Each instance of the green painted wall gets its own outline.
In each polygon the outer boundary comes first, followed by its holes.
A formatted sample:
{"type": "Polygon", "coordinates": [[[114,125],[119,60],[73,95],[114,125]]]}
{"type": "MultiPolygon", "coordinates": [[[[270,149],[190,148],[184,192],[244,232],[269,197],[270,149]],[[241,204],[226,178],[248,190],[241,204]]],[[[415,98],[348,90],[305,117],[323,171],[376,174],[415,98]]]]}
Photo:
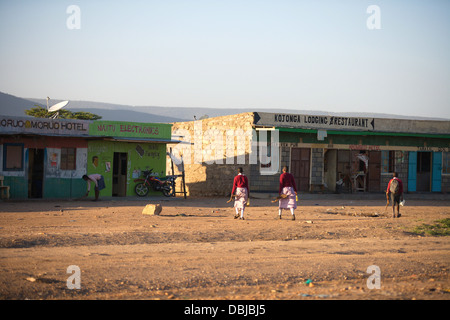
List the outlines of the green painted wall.
{"type": "MultiPolygon", "coordinates": [[[[43,194],[43,198],[78,198],[84,195],[86,191],[86,183],[83,179],[48,178],[44,178],[43,194]]],[[[4,176],[4,185],[10,186],[10,199],[28,199],[28,180],[24,177],[4,176]]]]}
{"type": "Polygon", "coordinates": [[[44,178],[43,198],[79,198],[85,195],[86,189],[86,183],[84,180],[77,178],[70,179],[64,178],[44,178]]]}
{"type": "Polygon", "coordinates": [[[6,186],[10,186],[10,198],[15,199],[24,199],[28,198],[28,183],[26,179],[22,176],[5,176],[4,179],[4,185],[6,186]]]}
{"type": "MultiPolygon", "coordinates": [[[[165,176],[166,168],[166,145],[154,143],[141,143],[102,141],[90,141],[88,144],[88,153],[87,174],[91,174],[95,173],[103,175],[105,182],[106,188],[100,192],[100,196],[112,196],[113,170],[115,152],[122,153],[127,153],[127,185],[126,196],[135,196],[134,188],[136,184],[134,180],[136,176],[140,171],[152,169],[154,173],[158,173],[160,177],[165,176]],[[99,158],[94,161],[95,157],[99,158]]],[[[93,190],[93,184],[90,189],[93,190]]],[[[87,188],[85,183],[85,190],[87,188]]]]}

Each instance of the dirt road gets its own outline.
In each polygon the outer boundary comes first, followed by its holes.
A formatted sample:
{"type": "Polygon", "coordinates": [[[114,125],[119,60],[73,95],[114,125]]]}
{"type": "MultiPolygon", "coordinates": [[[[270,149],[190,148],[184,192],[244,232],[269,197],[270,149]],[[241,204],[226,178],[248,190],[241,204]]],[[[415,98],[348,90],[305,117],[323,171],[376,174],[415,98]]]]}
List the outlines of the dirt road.
{"type": "Polygon", "coordinates": [[[67,201],[0,202],[0,299],[261,299],[417,299],[448,300],[450,296],[450,237],[421,235],[411,232],[414,227],[450,217],[450,201],[410,200],[402,210],[403,216],[392,220],[390,208],[385,214],[383,201],[331,200],[324,199],[299,201],[295,222],[291,220],[289,211],[285,211],[281,220],[277,218],[277,206],[266,199],[252,199],[244,220],[234,220],[232,205],[221,198],[177,198],[166,201],[137,200],[67,201]],[[143,216],[142,210],[146,203],[162,203],[163,209],[160,216],[143,216]],[[71,284],[79,283],[81,289],[69,289],[67,281],[73,274],[66,271],[69,266],[79,267],[79,276],[71,284]],[[369,266],[378,266],[379,273],[368,270],[369,266]]]}

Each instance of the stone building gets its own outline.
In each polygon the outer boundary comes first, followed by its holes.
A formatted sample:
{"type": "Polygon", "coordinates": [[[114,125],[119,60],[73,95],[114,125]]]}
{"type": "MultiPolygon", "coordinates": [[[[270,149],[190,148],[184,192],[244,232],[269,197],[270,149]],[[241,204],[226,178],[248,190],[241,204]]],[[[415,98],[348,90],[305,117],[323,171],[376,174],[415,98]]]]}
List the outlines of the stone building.
{"type": "MultiPolygon", "coordinates": [[[[363,117],[349,117],[345,115],[321,115],[248,112],[234,115],[211,118],[202,120],[173,123],[172,135],[186,143],[172,145],[174,158],[183,159],[188,194],[195,196],[221,195],[225,196],[230,194],[233,180],[239,166],[249,178],[251,192],[277,193],[279,177],[282,166],[287,166],[295,178],[300,192],[330,192],[334,193],[363,192],[382,193],[395,170],[404,182],[406,192],[446,192],[450,186],[450,121],[394,119],[363,117]]],[[[181,170],[181,165],[176,171],[181,170]]]]}
{"type": "MultiPolygon", "coordinates": [[[[231,185],[238,167],[242,167],[247,176],[250,172],[249,155],[248,151],[251,143],[251,135],[253,128],[253,112],[228,116],[211,118],[203,120],[174,123],[172,127],[172,137],[186,142],[185,144],[172,145],[174,158],[183,160],[185,175],[186,190],[189,195],[199,196],[224,195],[231,192],[231,185]],[[243,138],[244,146],[239,144],[240,139],[236,139],[236,131],[243,138]],[[229,141],[233,138],[233,144],[229,141]]],[[[179,174],[181,169],[174,166],[175,174],[179,174]]]]}

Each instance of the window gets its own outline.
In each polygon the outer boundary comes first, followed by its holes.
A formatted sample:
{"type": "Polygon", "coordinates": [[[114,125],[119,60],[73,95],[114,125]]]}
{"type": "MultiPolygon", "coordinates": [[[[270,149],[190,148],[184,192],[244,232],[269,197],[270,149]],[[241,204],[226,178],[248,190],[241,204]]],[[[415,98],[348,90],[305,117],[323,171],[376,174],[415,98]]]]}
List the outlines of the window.
{"type": "Polygon", "coordinates": [[[9,143],[4,143],[3,162],[3,171],[23,171],[23,154],[24,146],[23,144],[9,143]]]}
{"type": "Polygon", "coordinates": [[[395,171],[394,165],[395,163],[395,151],[382,151],[382,156],[381,154],[382,159],[381,170],[382,173],[391,173],[395,171]]]}
{"type": "Polygon", "coordinates": [[[60,169],[63,170],[75,170],[76,168],[76,148],[61,148],[61,158],[60,169]]]}
{"type": "Polygon", "coordinates": [[[443,152],[442,170],[442,174],[450,174],[450,152],[443,152]]]}

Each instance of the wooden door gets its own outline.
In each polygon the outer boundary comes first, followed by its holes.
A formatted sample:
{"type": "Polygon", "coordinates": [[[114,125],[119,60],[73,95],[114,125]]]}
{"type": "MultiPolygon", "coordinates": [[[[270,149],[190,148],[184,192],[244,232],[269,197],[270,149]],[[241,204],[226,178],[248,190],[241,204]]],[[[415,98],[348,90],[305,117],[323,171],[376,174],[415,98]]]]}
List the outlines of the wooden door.
{"type": "Polygon", "coordinates": [[[407,184],[409,192],[413,192],[417,191],[417,187],[416,189],[417,183],[417,156],[418,152],[416,151],[410,151],[409,153],[408,174],[408,184],[407,184]]]}
{"type": "Polygon", "coordinates": [[[342,191],[343,192],[352,192],[351,169],[351,154],[350,150],[338,150],[337,156],[336,181],[343,180],[342,191]]]}
{"type": "Polygon", "coordinates": [[[45,150],[41,149],[29,148],[28,151],[28,198],[42,198],[43,196],[44,172],[44,168],[45,150]]]}
{"type": "Polygon", "coordinates": [[[431,191],[434,192],[441,192],[442,178],[442,152],[433,152],[432,157],[433,155],[432,164],[432,177],[431,184],[432,182],[431,191]]]}
{"type": "Polygon", "coordinates": [[[121,153],[115,152],[113,160],[113,176],[112,191],[112,195],[122,197],[126,196],[127,182],[127,153],[121,153]]]}
{"type": "Polygon", "coordinates": [[[368,155],[369,159],[368,164],[368,191],[371,192],[380,192],[381,190],[381,151],[370,151],[368,155]]]}
{"type": "Polygon", "coordinates": [[[432,152],[417,152],[417,183],[416,187],[417,191],[422,192],[427,192],[431,191],[431,178],[432,156],[432,152]]]}
{"type": "Polygon", "coordinates": [[[311,150],[308,148],[292,148],[291,153],[291,169],[290,171],[294,176],[298,191],[308,192],[310,188],[310,160],[311,150]]]}

